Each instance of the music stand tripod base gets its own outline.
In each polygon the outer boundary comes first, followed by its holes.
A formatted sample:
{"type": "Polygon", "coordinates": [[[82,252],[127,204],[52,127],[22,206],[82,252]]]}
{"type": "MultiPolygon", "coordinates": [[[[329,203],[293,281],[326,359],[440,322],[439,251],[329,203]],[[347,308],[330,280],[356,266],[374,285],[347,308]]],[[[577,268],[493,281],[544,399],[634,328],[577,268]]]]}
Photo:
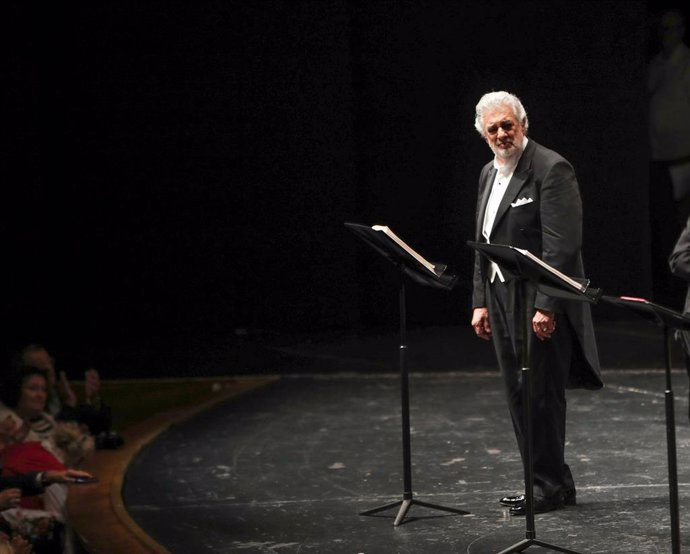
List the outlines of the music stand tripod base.
{"type": "Polygon", "coordinates": [[[566,548],[543,542],[536,539],[525,539],[508,548],[498,553],[499,554],[510,554],[516,552],[523,552],[531,546],[536,546],[567,554],[580,554],[576,551],[570,550],[566,548]]]}
{"type": "Polygon", "coordinates": [[[456,514],[465,515],[470,513],[459,509],[418,501],[413,498],[411,479],[411,460],[409,398],[409,379],[406,358],[406,315],[405,282],[406,277],[419,284],[443,290],[450,290],[458,279],[451,275],[430,273],[427,268],[421,267],[417,258],[411,257],[408,251],[400,248],[399,244],[387,235],[367,226],[353,223],[345,223],[346,227],[352,231],[377,252],[396,266],[399,274],[400,345],[399,353],[400,389],[402,424],[403,468],[403,496],[401,500],[361,512],[360,516],[370,516],[394,508],[399,507],[394,526],[402,524],[410,508],[415,505],[456,514]]]}
{"type": "Polygon", "coordinates": [[[391,503],[361,512],[359,515],[366,516],[371,516],[386,510],[400,506],[398,513],[394,521],[394,526],[399,526],[403,521],[412,505],[416,505],[461,515],[466,515],[470,513],[459,509],[420,501],[413,498],[411,479],[411,449],[409,403],[409,378],[406,360],[407,345],[406,340],[406,311],[405,288],[405,273],[400,266],[399,297],[400,321],[400,337],[399,360],[402,426],[403,466],[403,484],[404,490],[402,500],[391,503]]]}
{"type": "Polygon", "coordinates": [[[415,505],[461,515],[469,515],[469,512],[458,509],[425,502],[414,499],[411,493],[403,493],[403,499],[395,502],[394,502],[358,513],[361,516],[371,516],[379,513],[400,506],[394,521],[394,526],[399,526],[403,521],[412,505],[415,505]]]}

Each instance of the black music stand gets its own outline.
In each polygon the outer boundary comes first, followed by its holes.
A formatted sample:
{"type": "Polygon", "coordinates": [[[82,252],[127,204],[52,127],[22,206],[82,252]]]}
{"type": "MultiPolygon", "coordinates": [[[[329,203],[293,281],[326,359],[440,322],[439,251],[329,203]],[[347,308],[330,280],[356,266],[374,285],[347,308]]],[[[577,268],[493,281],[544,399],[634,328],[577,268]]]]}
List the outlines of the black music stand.
{"type": "Polygon", "coordinates": [[[528,282],[534,283],[541,292],[550,296],[571,300],[597,303],[602,293],[601,290],[589,287],[589,280],[575,280],[561,273],[529,252],[512,246],[467,241],[469,246],[519,279],[523,301],[521,318],[523,331],[523,346],[521,354],[523,388],[522,395],[525,425],[524,469],[526,514],[526,538],[498,553],[507,554],[515,552],[522,552],[532,546],[538,546],[569,554],[579,554],[578,552],[537,540],[534,515],[533,465],[532,416],[532,402],[530,370],[531,356],[531,334],[527,324],[527,308],[526,303],[528,282]]]}
{"type": "Polygon", "coordinates": [[[674,402],[674,394],[672,388],[670,351],[671,347],[671,337],[668,329],[690,330],[690,318],[663,306],[651,302],[641,298],[604,296],[602,300],[615,305],[629,309],[645,319],[662,327],[664,340],[665,376],[666,383],[665,398],[666,420],[667,452],[672,549],[672,554],[680,554],[680,535],[676,440],[674,402]]]}
{"type": "MultiPolygon", "coordinates": [[[[413,496],[411,481],[411,457],[409,403],[409,381],[406,360],[406,321],[405,276],[422,285],[450,291],[455,284],[457,277],[445,273],[446,265],[435,264],[433,271],[419,262],[425,260],[401,241],[407,250],[384,232],[365,225],[354,223],[345,223],[346,227],[397,267],[400,275],[399,295],[400,325],[399,367],[401,384],[401,399],[404,491],[401,500],[361,512],[359,515],[367,516],[400,506],[393,526],[400,525],[413,504],[433,509],[464,515],[470,513],[459,509],[429,503],[417,500],[413,496]]],[[[389,229],[376,226],[380,229],[389,229]]]]}

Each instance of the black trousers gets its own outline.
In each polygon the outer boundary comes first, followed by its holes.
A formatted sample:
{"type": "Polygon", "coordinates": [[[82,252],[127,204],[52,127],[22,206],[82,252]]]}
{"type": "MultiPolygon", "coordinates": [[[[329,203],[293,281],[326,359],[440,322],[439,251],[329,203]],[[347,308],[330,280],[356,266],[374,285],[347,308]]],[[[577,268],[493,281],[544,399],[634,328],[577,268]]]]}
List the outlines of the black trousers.
{"type": "Polygon", "coordinates": [[[573,329],[565,315],[556,314],[556,329],[549,340],[540,341],[533,333],[531,323],[535,311],[533,307],[536,290],[531,285],[527,285],[526,298],[523,297],[519,280],[512,280],[502,283],[497,278],[494,283],[485,285],[493,343],[502,376],[515,433],[523,460],[525,449],[525,423],[523,418],[522,375],[523,326],[527,324],[530,350],[529,366],[532,385],[532,417],[534,496],[556,501],[575,487],[570,469],[564,460],[566,421],[566,404],[565,391],[576,337],[573,329]],[[528,307],[526,313],[521,309],[524,301],[528,307]],[[523,312],[526,320],[521,321],[523,312]]]}

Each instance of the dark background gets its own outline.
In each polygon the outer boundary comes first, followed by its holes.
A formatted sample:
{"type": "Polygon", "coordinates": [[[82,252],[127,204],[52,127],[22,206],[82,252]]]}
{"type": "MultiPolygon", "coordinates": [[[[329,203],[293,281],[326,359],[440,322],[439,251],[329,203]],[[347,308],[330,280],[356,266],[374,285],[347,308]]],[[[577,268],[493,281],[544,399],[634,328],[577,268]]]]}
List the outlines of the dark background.
{"type": "MultiPolygon", "coordinates": [[[[395,272],[343,228],[344,221],[387,224],[428,258],[446,262],[462,277],[451,294],[411,287],[408,311],[411,325],[458,325],[468,321],[471,253],[464,241],[473,238],[477,175],[492,154],[473,129],[474,104],[485,91],[506,89],[521,97],[530,117],[530,136],[568,158],[578,173],[584,204],[584,258],[591,280],[610,294],[651,295],[645,66],[653,45],[648,38],[648,7],[640,0],[486,2],[430,1],[117,1],[98,0],[47,4],[13,1],[1,7],[4,85],[2,108],[2,280],[3,350],[8,353],[27,340],[43,342],[75,368],[94,362],[108,375],[158,375],[240,340],[335,331],[360,333],[397,324],[395,272]]],[[[596,318],[616,317],[602,308],[596,318]]],[[[227,361],[227,373],[240,370],[227,361]]]]}

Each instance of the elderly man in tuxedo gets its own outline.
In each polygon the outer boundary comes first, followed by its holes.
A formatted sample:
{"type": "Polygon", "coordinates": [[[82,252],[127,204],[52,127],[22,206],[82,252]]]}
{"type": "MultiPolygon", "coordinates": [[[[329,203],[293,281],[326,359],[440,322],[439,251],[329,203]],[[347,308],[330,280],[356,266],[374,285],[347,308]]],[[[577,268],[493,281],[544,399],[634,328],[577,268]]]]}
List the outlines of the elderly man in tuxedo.
{"type": "MultiPolygon", "coordinates": [[[[534,507],[537,514],[576,504],[576,489],[570,469],[564,459],[566,420],[566,388],[598,389],[603,387],[589,304],[585,302],[566,301],[547,296],[528,283],[524,299],[518,281],[499,266],[477,255],[474,268],[472,325],[477,337],[492,341],[504,383],[515,433],[523,460],[525,447],[520,367],[523,324],[529,327],[533,392],[533,441],[534,507]],[[520,321],[522,301],[526,303],[528,321],[520,321]]],[[[476,106],[475,127],[495,155],[493,160],[484,166],[480,174],[476,220],[476,241],[508,245],[527,250],[572,279],[585,276],[581,256],[582,216],[580,193],[574,170],[570,163],[560,155],[527,138],[528,118],[522,103],[515,95],[502,91],[485,94],[476,106]]],[[[524,493],[502,497],[500,503],[510,507],[511,515],[524,515],[526,510],[524,493]]]]}

